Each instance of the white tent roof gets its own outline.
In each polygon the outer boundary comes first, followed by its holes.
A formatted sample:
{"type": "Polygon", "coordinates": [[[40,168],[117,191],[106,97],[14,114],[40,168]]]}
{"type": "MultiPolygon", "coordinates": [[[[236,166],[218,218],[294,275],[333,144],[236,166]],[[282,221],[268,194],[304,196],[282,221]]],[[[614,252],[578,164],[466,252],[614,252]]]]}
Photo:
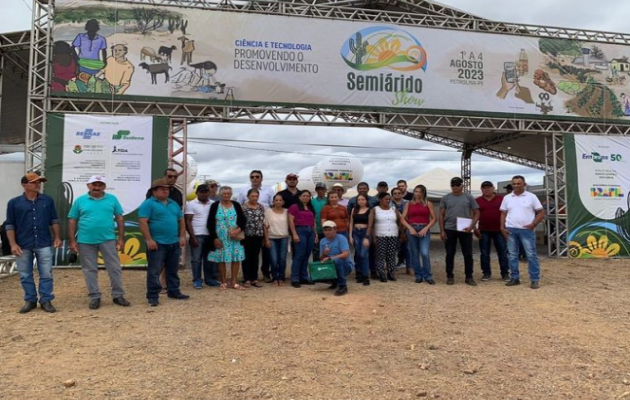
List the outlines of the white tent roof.
{"type": "MultiPolygon", "coordinates": [[[[412,191],[415,186],[421,184],[427,187],[428,197],[432,199],[438,199],[451,192],[450,183],[451,178],[461,176],[458,173],[440,168],[435,168],[417,177],[407,180],[408,190],[412,191]]],[[[481,191],[480,189],[481,183],[478,179],[471,178],[471,194],[475,197],[481,196],[481,191]]],[[[347,198],[351,198],[357,195],[356,187],[348,190],[344,197],[347,198]]],[[[373,196],[377,193],[375,189],[371,189],[369,194],[373,196]]],[[[395,185],[395,181],[390,184],[390,190],[395,185]]]]}

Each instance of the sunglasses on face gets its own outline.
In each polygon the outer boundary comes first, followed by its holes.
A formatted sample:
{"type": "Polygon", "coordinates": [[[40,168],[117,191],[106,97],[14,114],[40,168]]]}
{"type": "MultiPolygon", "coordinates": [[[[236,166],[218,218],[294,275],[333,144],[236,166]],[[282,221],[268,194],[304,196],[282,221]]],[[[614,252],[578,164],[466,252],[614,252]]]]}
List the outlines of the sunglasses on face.
{"type": "Polygon", "coordinates": [[[459,187],[463,185],[459,183],[458,183],[454,183],[449,186],[454,187],[459,187]]]}
{"type": "Polygon", "coordinates": [[[250,179],[261,179],[261,176],[250,176],[250,179]]]}
{"type": "Polygon", "coordinates": [[[218,186],[216,185],[209,185],[210,188],[215,188],[218,186]]]}

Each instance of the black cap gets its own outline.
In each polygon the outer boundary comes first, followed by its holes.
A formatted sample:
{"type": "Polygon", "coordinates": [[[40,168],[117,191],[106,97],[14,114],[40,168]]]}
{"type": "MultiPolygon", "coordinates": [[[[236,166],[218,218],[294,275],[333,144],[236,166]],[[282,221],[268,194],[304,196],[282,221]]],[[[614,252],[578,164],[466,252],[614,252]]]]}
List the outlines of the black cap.
{"type": "Polygon", "coordinates": [[[493,183],[489,181],[484,181],[481,185],[482,189],[484,187],[494,187],[493,183]]]}
{"type": "Polygon", "coordinates": [[[507,185],[503,187],[504,189],[513,190],[512,186],[511,184],[507,184],[507,185]]]}
{"type": "Polygon", "coordinates": [[[459,185],[463,184],[463,179],[459,177],[453,177],[450,182],[452,184],[459,184],[459,185]]]}
{"type": "Polygon", "coordinates": [[[196,193],[200,192],[201,191],[209,191],[209,186],[205,184],[199,184],[196,189],[196,193]]]}
{"type": "Polygon", "coordinates": [[[387,182],[383,181],[379,181],[381,182],[378,182],[377,187],[388,187],[388,186],[387,182]]]}

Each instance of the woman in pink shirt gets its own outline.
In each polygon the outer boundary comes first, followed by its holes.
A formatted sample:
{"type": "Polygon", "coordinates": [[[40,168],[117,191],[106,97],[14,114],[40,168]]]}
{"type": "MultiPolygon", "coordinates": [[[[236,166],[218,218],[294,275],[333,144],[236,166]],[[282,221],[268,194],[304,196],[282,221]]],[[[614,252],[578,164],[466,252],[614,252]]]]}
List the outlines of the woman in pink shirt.
{"type": "Polygon", "coordinates": [[[303,284],[312,284],[308,275],[308,261],[314,245],[318,242],[317,231],[315,223],[315,214],[314,209],[311,203],[311,193],[307,190],[302,190],[299,194],[299,201],[288,209],[289,217],[289,225],[292,237],[295,244],[295,253],[293,259],[291,271],[291,283],[293,287],[298,288],[303,284]]]}
{"type": "Polygon", "coordinates": [[[405,206],[403,213],[403,217],[411,227],[407,232],[408,240],[408,247],[415,276],[415,282],[418,283],[425,281],[431,285],[435,284],[432,275],[429,253],[431,237],[430,229],[437,221],[435,214],[433,205],[427,198],[427,193],[425,185],[418,185],[414,188],[413,197],[405,206]]]}

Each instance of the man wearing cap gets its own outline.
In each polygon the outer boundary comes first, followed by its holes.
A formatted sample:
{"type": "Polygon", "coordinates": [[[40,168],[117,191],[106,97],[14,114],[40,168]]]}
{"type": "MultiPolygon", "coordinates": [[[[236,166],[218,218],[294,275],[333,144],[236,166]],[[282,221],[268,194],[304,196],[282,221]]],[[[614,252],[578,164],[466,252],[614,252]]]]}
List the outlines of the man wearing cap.
{"type": "Polygon", "coordinates": [[[202,289],[204,281],[209,286],[217,286],[221,285],[215,279],[215,272],[212,267],[218,272],[218,264],[208,261],[207,257],[209,250],[209,232],[207,226],[210,208],[213,201],[209,199],[210,190],[207,184],[202,184],[196,187],[196,198],[186,203],[185,216],[186,229],[189,235],[189,241],[191,253],[191,261],[193,280],[193,286],[197,289],[202,289]]]}
{"type": "Polygon", "coordinates": [[[124,226],[123,209],[115,195],[105,193],[106,183],[102,176],[96,175],[90,178],[87,183],[88,193],[77,198],[72,205],[68,215],[68,222],[69,246],[71,250],[80,254],[81,265],[90,299],[89,308],[95,310],[101,306],[101,294],[98,283],[98,253],[101,253],[110,279],[111,289],[111,295],[115,304],[126,307],[131,305],[124,297],[124,291],[122,281],[122,269],[117,250],[124,250],[124,226]],[[116,239],[114,219],[119,233],[116,239]]]}
{"type": "Polygon", "coordinates": [[[440,212],[439,221],[441,232],[441,238],[445,242],[446,256],[446,265],[447,285],[454,285],[454,260],[458,240],[459,242],[464,259],[465,271],[465,283],[472,286],[476,286],[473,276],[473,268],[474,262],[472,252],[472,248],[473,236],[472,232],[479,218],[479,207],[473,196],[468,193],[463,192],[463,179],[459,177],[455,177],[451,179],[450,185],[452,192],[442,197],[440,204],[440,212]],[[460,231],[457,222],[458,218],[465,218],[470,220],[470,223],[460,231]]]}
{"type": "Polygon", "coordinates": [[[52,245],[56,248],[61,247],[61,243],[58,218],[53,199],[48,195],[40,193],[42,182],[46,182],[46,178],[34,173],[27,173],[21,180],[21,184],[24,189],[23,195],[13,198],[8,202],[6,216],[6,233],[11,249],[11,254],[15,255],[21,284],[24,291],[25,305],[21,308],[20,313],[25,313],[29,312],[37,307],[38,293],[35,284],[33,272],[34,261],[36,258],[39,275],[39,300],[42,310],[53,314],[56,310],[50,301],[54,300],[52,267],[53,259],[52,245]]]}
{"type": "Polygon", "coordinates": [[[220,186],[218,181],[210,179],[211,180],[206,180],[205,183],[208,187],[209,188],[209,192],[208,199],[212,201],[212,202],[219,201],[220,201],[220,197],[218,193],[219,186],[220,186]]]}
{"type": "Polygon", "coordinates": [[[339,200],[338,201],[338,205],[342,206],[347,208],[349,202],[348,199],[344,199],[343,196],[346,192],[346,190],[344,186],[340,183],[336,183],[331,187],[331,191],[336,192],[338,196],[339,200]]]}
{"type": "Polygon", "coordinates": [[[378,182],[377,187],[376,186],[377,193],[385,193],[389,192],[389,190],[387,182],[383,181],[379,181],[381,182],[378,182]]]}
{"type": "Polygon", "coordinates": [[[323,223],[322,227],[324,234],[324,238],[319,242],[320,250],[320,258],[323,263],[330,260],[334,262],[337,272],[337,281],[330,286],[330,289],[336,289],[335,296],[341,296],[348,293],[346,276],[351,273],[353,266],[350,256],[349,244],[347,239],[342,235],[337,234],[337,228],[335,222],[328,220],[323,223]]]}
{"type": "MultiPolygon", "coordinates": [[[[324,237],[322,228],[321,223],[321,211],[327,203],[327,199],[326,192],[327,188],[325,183],[320,182],[315,185],[315,190],[317,195],[311,199],[311,203],[313,207],[315,214],[315,219],[318,237],[324,237]]],[[[313,246],[313,259],[318,261],[319,257],[319,246],[313,246]]]]}
{"type": "Polygon", "coordinates": [[[295,173],[291,173],[286,176],[285,181],[287,188],[277,193],[283,197],[284,203],[283,208],[287,209],[294,204],[297,204],[299,201],[299,190],[297,187],[298,181],[298,177],[295,173]]]}
{"type": "Polygon", "coordinates": [[[539,289],[540,267],[537,257],[535,227],[543,221],[545,217],[544,209],[538,198],[533,194],[525,190],[526,185],[524,176],[517,175],[512,178],[513,193],[505,196],[500,207],[501,213],[501,231],[508,242],[510,274],[510,280],[505,286],[515,286],[520,284],[519,267],[519,244],[523,245],[527,258],[530,280],[532,289],[539,289]]]}
{"type": "MultiPolygon", "coordinates": [[[[183,196],[181,191],[175,186],[177,179],[179,175],[177,171],[173,168],[167,168],[164,172],[163,178],[169,186],[169,193],[168,197],[174,201],[181,207],[183,206],[183,196]]],[[[152,198],[153,194],[153,190],[151,187],[146,194],[146,199],[152,198]]]]}
{"type": "Polygon", "coordinates": [[[138,209],[139,226],[147,245],[148,266],[147,271],[147,298],[150,306],[159,306],[159,296],[162,286],[159,279],[161,265],[165,266],[168,298],[184,300],[190,298],[180,292],[180,282],[178,274],[178,270],[181,248],[185,246],[185,226],[181,207],[168,196],[172,185],[165,179],[158,179],[153,182],[152,187],[153,196],[142,203],[138,209]]]}
{"type": "Polygon", "coordinates": [[[509,268],[507,254],[506,242],[501,232],[501,227],[500,223],[501,215],[500,207],[504,196],[495,194],[495,189],[492,182],[488,181],[484,181],[481,185],[482,196],[475,199],[479,207],[479,226],[474,232],[476,237],[479,238],[480,258],[481,267],[483,275],[480,281],[489,281],[492,276],[490,262],[491,245],[494,243],[499,262],[501,276],[504,281],[509,280],[509,268]]]}

